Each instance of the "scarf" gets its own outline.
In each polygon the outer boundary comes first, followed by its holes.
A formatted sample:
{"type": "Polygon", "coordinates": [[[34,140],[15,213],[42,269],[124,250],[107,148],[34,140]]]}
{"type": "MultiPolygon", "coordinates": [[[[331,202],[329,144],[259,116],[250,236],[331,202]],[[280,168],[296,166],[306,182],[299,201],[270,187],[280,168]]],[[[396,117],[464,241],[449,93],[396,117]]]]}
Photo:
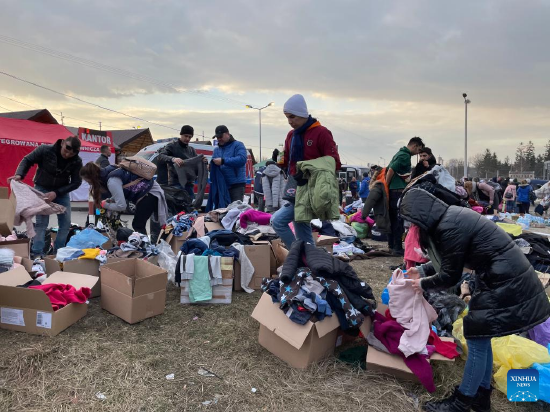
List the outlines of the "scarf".
{"type": "Polygon", "coordinates": [[[290,172],[290,165],[304,160],[304,141],[303,137],[306,131],[313,125],[318,122],[310,115],[306,123],[297,129],[295,129],[292,138],[290,148],[289,170],[290,172]]]}

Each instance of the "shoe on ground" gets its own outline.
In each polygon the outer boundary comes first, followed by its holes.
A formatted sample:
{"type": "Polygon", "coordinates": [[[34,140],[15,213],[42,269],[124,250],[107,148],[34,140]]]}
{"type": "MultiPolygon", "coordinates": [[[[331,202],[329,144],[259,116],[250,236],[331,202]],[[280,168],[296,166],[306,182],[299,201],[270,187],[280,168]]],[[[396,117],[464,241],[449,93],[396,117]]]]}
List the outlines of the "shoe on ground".
{"type": "Polygon", "coordinates": [[[429,412],[467,412],[471,411],[471,408],[475,398],[471,397],[465,395],[460,392],[457,385],[450,397],[437,401],[432,401],[428,402],[423,405],[423,410],[429,412]]]}

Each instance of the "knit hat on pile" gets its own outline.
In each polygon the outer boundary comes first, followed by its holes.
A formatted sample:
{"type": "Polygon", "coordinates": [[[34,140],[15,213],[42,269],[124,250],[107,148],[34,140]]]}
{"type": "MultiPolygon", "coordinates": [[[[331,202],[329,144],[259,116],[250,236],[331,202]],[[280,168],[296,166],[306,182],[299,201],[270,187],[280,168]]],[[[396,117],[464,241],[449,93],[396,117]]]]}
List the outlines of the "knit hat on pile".
{"type": "Polygon", "coordinates": [[[309,116],[307,105],[304,98],[301,94],[295,94],[287,100],[284,106],[283,112],[286,113],[292,114],[296,116],[304,118],[308,118],[309,116]]]}
{"type": "Polygon", "coordinates": [[[180,135],[189,135],[193,136],[194,134],[194,130],[192,126],[188,125],[183,125],[180,132],[180,135]]]}

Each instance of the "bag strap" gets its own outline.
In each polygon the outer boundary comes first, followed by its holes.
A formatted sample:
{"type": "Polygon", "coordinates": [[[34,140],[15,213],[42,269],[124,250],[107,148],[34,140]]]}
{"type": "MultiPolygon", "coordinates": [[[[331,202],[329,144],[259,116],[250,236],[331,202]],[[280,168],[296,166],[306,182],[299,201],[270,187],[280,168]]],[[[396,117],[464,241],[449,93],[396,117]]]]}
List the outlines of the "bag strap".
{"type": "Polygon", "coordinates": [[[122,186],[123,190],[124,189],[137,184],[143,180],[145,180],[142,178],[138,178],[140,179],[137,179],[127,184],[122,186]]]}

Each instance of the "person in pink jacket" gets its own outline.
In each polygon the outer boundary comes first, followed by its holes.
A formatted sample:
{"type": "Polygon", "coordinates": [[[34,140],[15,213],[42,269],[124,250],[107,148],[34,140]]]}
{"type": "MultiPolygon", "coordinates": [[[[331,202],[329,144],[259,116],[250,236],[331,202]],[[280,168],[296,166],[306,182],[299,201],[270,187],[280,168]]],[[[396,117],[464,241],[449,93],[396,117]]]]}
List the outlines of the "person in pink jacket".
{"type": "Polygon", "coordinates": [[[509,213],[513,213],[515,212],[515,208],[517,196],[516,186],[512,183],[510,183],[506,188],[503,195],[505,203],[503,212],[504,211],[509,213]]]}

